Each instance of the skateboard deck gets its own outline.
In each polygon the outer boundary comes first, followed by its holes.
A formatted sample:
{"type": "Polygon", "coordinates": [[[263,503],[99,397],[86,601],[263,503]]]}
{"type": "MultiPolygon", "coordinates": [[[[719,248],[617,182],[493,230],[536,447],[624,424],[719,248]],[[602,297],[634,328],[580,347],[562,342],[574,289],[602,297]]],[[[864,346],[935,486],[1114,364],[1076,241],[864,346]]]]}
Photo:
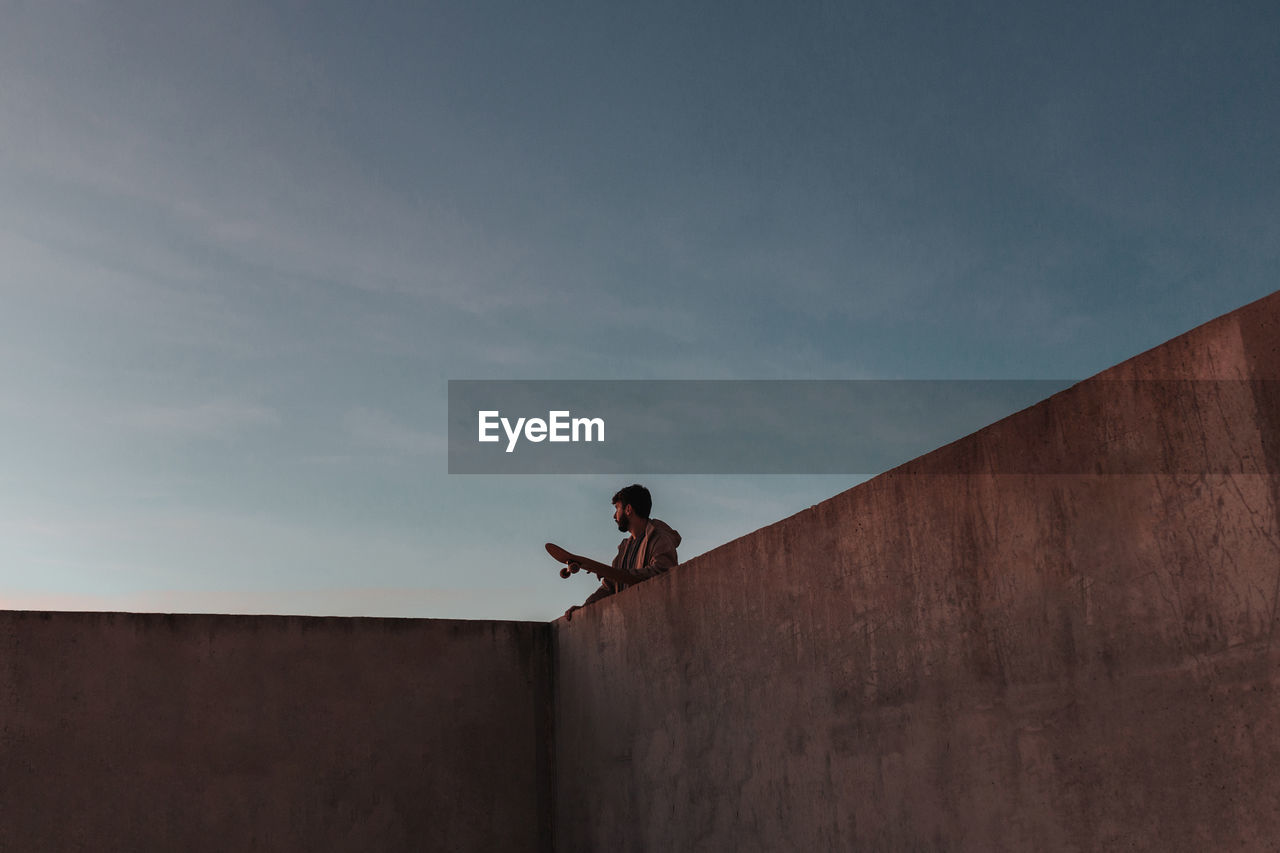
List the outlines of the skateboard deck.
{"type": "Polygon", "coordinates": [[[574,554],[552,543],[546,543],[545,548],[548,554],[559,562],[567,564],[560,571],[561,578],[566,578],[582,569],[598,576],[605,577],[601,572],[612,573],[611,567],[585,557],[574,554]]]}

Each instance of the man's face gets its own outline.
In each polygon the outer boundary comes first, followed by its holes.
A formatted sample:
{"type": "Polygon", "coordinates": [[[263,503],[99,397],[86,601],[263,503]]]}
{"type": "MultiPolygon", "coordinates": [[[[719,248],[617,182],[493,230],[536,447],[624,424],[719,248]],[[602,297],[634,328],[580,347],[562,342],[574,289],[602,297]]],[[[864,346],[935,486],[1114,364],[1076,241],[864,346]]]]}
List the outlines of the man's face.
{"type": "Polygon", "coordinates": [[[626,511],[629,507],[615,501],[614,506],[614,519],[620,532],[629,532],[629,518],[626,511]]]}

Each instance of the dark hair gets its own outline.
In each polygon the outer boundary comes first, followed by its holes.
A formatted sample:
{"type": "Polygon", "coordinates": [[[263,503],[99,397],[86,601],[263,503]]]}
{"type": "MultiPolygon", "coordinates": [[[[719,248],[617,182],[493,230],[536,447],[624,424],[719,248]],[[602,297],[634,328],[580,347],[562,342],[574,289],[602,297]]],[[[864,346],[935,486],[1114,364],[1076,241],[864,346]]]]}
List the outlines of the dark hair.
{"type": "Polygon", "coordinates": [[[613,497],[611,502],[620,503],[623,507],[630,505],[637,514],[643,518],[648,519],[652,506],[652,500],[649,490],[640,484],[633,484],[618,491],[613,497]]]}

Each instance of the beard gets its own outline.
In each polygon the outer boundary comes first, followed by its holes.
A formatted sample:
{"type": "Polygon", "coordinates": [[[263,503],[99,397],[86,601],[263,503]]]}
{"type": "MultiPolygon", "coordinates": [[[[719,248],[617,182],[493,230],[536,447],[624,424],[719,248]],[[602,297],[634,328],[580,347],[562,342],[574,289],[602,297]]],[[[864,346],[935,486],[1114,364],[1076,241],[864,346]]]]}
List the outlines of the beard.
{"type": "Polygon", "coordinates": [[[629,532],[629,522],[625,516],[623,516],[617,521],[617,525],[619,532],[629,532]]]}

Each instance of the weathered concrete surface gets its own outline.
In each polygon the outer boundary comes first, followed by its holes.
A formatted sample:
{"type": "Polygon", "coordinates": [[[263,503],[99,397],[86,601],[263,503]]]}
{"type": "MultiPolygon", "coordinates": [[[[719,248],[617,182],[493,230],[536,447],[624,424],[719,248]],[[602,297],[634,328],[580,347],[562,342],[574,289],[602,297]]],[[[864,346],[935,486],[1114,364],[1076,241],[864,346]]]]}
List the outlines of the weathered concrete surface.
{"type": "Polygon", "coordinates": [[[0,850],[173,851],[236,851],[550,850],[551,802],[548,627],[531,623],[425,620],[0,612],[0,850]]]}
{"type": "Polygon", "coordinates": [[[1153,379],[1280,379],[1280,295],[1274,295],[1189,333],[1000,423],[695,560],[555,624],[557,850],[1263,850],[1280,846],[1280,642],[1275,623],[1280,590],[1280,416],[1274,396],[1204,382],[1189,400],[1153,379]]]}

